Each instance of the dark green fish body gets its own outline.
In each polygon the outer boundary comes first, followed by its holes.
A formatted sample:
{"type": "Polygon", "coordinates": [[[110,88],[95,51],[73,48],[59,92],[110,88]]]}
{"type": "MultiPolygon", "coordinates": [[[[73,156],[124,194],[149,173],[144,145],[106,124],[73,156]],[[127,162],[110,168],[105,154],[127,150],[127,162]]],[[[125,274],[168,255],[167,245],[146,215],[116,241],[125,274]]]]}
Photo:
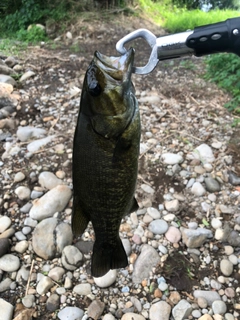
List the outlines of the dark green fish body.
{"type": "Polygon", "coordinates": [[[73,184],[74,196],[72,222],[73,234],[81,235],[91,220],[95,234],[95,241],[93,251],[91,270],[94,277],[102,276],[110,270],[127,266],[128,262],[126,254],[119,236],[119,229],[122,217],[138,208],[137,203],[134,197],[137,177],[140,134],[140,122],[138,104],[134,94],[134,88],[131,81],[131,73],[134,56],[134,52],[131,48],[125,55],[119,58],[104,56],[97,52],[86,73],[81,99],[79,115],[74,139],[73,156],[73,184]]]}

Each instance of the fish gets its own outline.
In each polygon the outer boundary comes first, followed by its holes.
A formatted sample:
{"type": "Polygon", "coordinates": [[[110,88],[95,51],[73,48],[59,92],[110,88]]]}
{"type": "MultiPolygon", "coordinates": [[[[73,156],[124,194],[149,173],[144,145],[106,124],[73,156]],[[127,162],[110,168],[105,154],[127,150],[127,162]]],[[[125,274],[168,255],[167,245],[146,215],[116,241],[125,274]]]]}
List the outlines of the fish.
{"type": "Polygon", "coordinates": [[[135,96],[135,90],[131,78],[134,59],[134,49],[130,48],[125,54],[119,57],[106,56],[96,51],[85,75],[81,96],[80,105],[73,143],[73,161],[72,165],[73,191],[72,230],[75,237],[82,235],[88,224],[91,220],[95,235],[91,264],[91,273],[93,277],[101,277],[112,269],[125,268],[128,264],[128,259],[119,235],[119,230],[122,218],[126,215],[137,210],[139,206],[134,196],[136,187],[138,168],[138,163],[141,129],[138,102],[135,96]]]}

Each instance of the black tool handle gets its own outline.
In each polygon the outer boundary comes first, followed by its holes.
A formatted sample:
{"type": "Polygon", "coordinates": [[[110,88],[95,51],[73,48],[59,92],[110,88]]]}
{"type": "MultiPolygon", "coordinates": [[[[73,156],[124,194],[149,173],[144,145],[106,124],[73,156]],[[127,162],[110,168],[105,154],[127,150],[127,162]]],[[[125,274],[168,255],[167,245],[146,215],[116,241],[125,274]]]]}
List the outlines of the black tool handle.
{"type": "Polygon", "coordinates": [[[196,27],[191,35],[186,39],[186,45],[190,48],[194,49],[196,56],[199,56],[223,52],[229,52],[234,53],[240,56],[240,17],[232,18],[222,22],[196,27]]]}

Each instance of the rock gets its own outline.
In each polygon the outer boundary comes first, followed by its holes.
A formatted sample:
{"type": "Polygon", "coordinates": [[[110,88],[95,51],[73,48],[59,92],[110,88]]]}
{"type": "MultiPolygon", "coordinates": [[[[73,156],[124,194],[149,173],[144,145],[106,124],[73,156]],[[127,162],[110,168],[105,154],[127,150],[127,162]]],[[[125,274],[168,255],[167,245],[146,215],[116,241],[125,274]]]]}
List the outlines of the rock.
{"type": "Polygon", "coordinates": [[[176,243],[179,242],[182,236],[180,230],[177,228],[173,226],[172,227],[171,225],[165,234],[166,239],[172,243],[176,243]]]}
{"type": "Polygon", "coordinates": [[[16,280],[19,284],[25,285],[27,283],[30,271],[23,266],[18,270],[16,280]]]}
{"type": "Polygon", "coordinates": [[[31,190],[27,187],[23,186],[20,186],[15,189],[15,193],[21,201],[22,200],[26,200],[30,199],[31,190]]]}
{"type": "Polygon", "coordinates": [[[0,297],[0,302],[1,318],[3,320],[12,320],[13,313],[14,307],[9,303],[1,298],[0,297]]]}
{"type": "Polygon", "coordinates": [[[95,277],[93,278],[96,285],[100,287],[101,288],[105,288],[110,286],[116,281],[117,275],[117,270],[115,269],[113,270],[108,270],[110,271],[103,276],[101,277],[95,277]]]}
{"type": "Polygon", "coordinates": [[[0,64],[0,74],[3,75],[10,75],[14,76],[12,75],[17,75],[17,74],[13,69],[8,67],[8,66],[4,64],[0,64]]]}
{"type": "Polygon", "coordinates": [[[10,84],[11,85],[15,87],[17,84],[15,80],[10,76],[8,75],[0,74],[0,83],[10,84]]]}
{"type": "Polygon", "coordinates": [[[191,190],[193,194],[200,197],[204,195],[206,192],[205,188],[204,188],[200,182],[194,182],[192,186],[191,190]]]}
{"type": "Polygon", "coordinates": [[[172,309],[172,314],[175,320],[182,320],[188,318],[192,311],[192,307],[190,303],[187,300],[183,299],[172,309]]]}
{"type": "Polygon", "coordinates": [[[7,238],[9,238],[15,233],[15,229],[14,228],[10,228],[8,229],[1,234],[0,235],[0,239],[7,238]]]}
{"type": "Polygon", "coordinates": [[[22,300],[23,305],[27,308],[31,308],[33,305],[35,301],[35,296],[33,295],[25,295],[22,300]]]}
{"type": "Polygon", "coordinates": [[[212,218],[211,222],[211,226],[215,229],[221,228],[222,227],[222,223],[220,219],[216,218],[212,218]]]}
{"type": "Polygon", "coordinates": [[[198,319],[199,320],[213,320],[213,319],[209,314],[205,314],[198,319]]]}
{"type": "Polygon", "coordinates": [[[141,253],[137,259],[134,265],[134,268],[132,278],[133,283],[141,283],[142,281],[143,280],[148,278],[149,277],[149,273],[155,265],[156,266],[160,261],[160,257],[155,249],[149,245],[144,245],[142,248],[141,253]]]}
{"type": "Polygon", "coordinates": [[[212,309],[214,314],[225,314],[227,310],[227,307],[224,301],[220,300],[215,300],[212,304],[212,309]]]}
{"type": "Polygon", "coordinates": [[[173,165],[178,164],[183,162],[183,157],[181,155],[172,153],[165,153],[161,155],[161,161],[163,161],[163,163],[169,165],[173,165]]]}
{"type": "Polygon", "coordinates": [[[0,281],[0,293],[3,292],[4,292],[10,289],[11,283],[12,285],[12,280],[10,278],[6,278],[2,281],[0,281]]]}
{"type": "Polygon", "coordinates": [[[121,318],[121,320],[145,320],[145,318],[141,315],[135,313],[129,312],[125,313],[121,318]]]}
{"type": "Polygon", "coordinates": [[[217,192],[221,190],[221,187],[218,181],[210,177],[206,178],[204,180],[206,187],[207,191],[212,192],[217,192]]]}
{"type": "Polygon", "coordinates": [[[229,207],[225,205],[221,204],[220,203],[219,208],[222,213],[229,214],[233,214],[234,212],[232,207],[229,207]]]}
{"type": "Polygon", "coordinates": [[[18,257],[12,254],[4,254],[0,259],[0,269],[7,272],[13,272],[18,270],[20,266],[20,261],[18,257]]]}
{"type": "Polygon", "coordinates": [[[58,314],[58,318],[61,320],[73,320],[82,319],[83,315],[84,315],[84,311],[77,307],[64,307],[58,314]]]}
{"type": "Polygon", "coordinates": [[[132,249],[130,241],[127,239],[122,239],[122,243],[124,248],[127,255],[127,256],[131,256],[130,255],[132,251],[132,249]]]}
{"type": "Polygon", "coordinates": [[[15,245],[15,248],[14,248],[16,252],[20,253],[24,253],[28,248],[28,242],[27,240],[23,240],[19,242],[15,245]]]}
{"type": "Polygon", "coordinates": [[[29,213],[30,217],[33,219],[37,220],[41,220],[45,219],[49,217],[52,217],[55,212],[60,212],[65,209],[72,195],[70,188],[65,185],[59,185],[49,191],[43,196],[39,199],[35,200],[31,209],[29,213]]]}
{"type": "Polygon", "coordinates": [[[36,140],[32,142],[27,145],[27,150],[31,153],[33,153],[39,150],[39,149],[43,147],[52,141],[56,138],[56,135],[51,135],[53,136],[48,136],[48,137],[36,140]]]}
{"type": "Polygon", "coordinates": [[[61,267],[57,267],[59,266],[55,267],[49,271],[48,276],[53,280],[57,282],[59,282],[62,278],[65,273],[65,270],[61,267]]]}
{"type": "Polygon", "coordinates": [[[148,228],[152,233],[157,234],[164,234],[168,229],[168,224],[165,220],[159,219],[155,219],[157,220],[153,220],[149,225],[148,228]]]}
{"type": "Polygon", "coordinates": [[[19,80],[20,84],[21,83],[36,75],[36,73],[32,71],[28,71],[24,73],[19,80]]]}
{"type": "Polygon", "coordinates": [[[235,186],[240,185],[240,177],[237,176],[234,172],[230,171],[228,171],[228,179],[229,183],[235,186]]]}
{"type": "Polygon", "coordinates": [[[80,284],[79,284],[75,286],[74,285],[73,292],[74,292],[79,295],[86,295],[86,296],[90,294],[91,292],[91,285],[88,283],[82,283],[80,284]]]}
{"type": "Polygon", "coordinates": [[[207,301],[208,306],[210,306],[211,307],[213,302],[216,300],[221,300],[221,298],[219,294],[215,291],[195,290],[193,293],[193,294],[196,299],[203,298],[207,301]]]}
{"type": "Polygon", "coordinates": [[[169,201],[165,201],[164,205],[165,203],[165,206],[166,210],[170,212],[175,212],[179,210],[179,201],[176,199],[169,201]]]}
{"type": "Polygon", "coordinates": [[[47,132],[45,129],[41,128],[37,128],[29,126],[23,126],[25,127],[19,126],[16,134],[17,134],[18,139],[23,142],[27,141],[33,138],[39,138],[45,136],[47,132]]]}
{"type": "Polygon", "coordinates": [[[143,184],[142,183],[141,188],[144,192],[151,194],[155,194],[153,193],[155,192],[153,188],[152,189],[149,185],[145,184],[143,184]]]}
{"type": "Polygon", "coordinates": [[[83,260],[82,262],[83,257],[82,253],[74,246],[70,245],[66,245],[68,246],[65,246],[62,252],[62,255],[61,260],[64,267],[68,270],[74,270],[80,266],[81,264],[82,266],[83,260]]]}
{"type": "Polygon", "coordinates": [[[94,243],[93,241],[89,241],[79,240],[75,245],[79,250],[81,253],[85,254],[89,254],[91,250],[92,251],[93,251],[93,247],[94,243]]]}
{"type": "Polygon", "coordinates": [[[172,291],[170,294],[169,299],[175,306],[181,299],[181,298],[180,294],[176,291],[172,291]]]}
{"type": "Polygon", "coordinates": [[[208,163],[212,163],[215,159],[215,158],[212,151],[211,147],[210,147],[206,144],[202,144],[196,148],[193,152],[193,154],[195,158],[200,160],[203,164],[208,163]]]}
{"type": "Polygon", "coordinates": [[[96,319],[96,320],[100,318],[103,312],[106,304],[99,300],[94,300],[89,306],[87,312],[89,318],[96,319]]]}
{"type": "Polygon", "coordinates": [[[188,248],[196,248],[202,246],[203,244],[208,238],[212,238],[213,236],[211,230],[210,230],[203,228],[198,228],[195,230],[191,229],[187,229],[183,227],[181,227],[180,230],[182,234],[182,241],[186,244],[188,248]]]}
{"type": "Polygon", "coordinates": [[[150,208],[147,208],[147,213],[154,219],[160,219],[160,212],[156,209],[152,207],[148,207],[150,208]]]}
{"type": "Polygon", "coordinates": [[[0,214],[0,233],[2,233],[10,227],[11,223],[11,219],[7,216],[1,216],[0,214]]]}
{"type": "Polygon", "coordinates": [[[46,309],[51,312],[53,312],[57,310],[58,308],[59,310],[60,303],[60,299],[58,295],[59,294],[51,294],[49,298],[47,300],[46,305],[46,309]]]}
{"type": "Polygon", "coordinates": [[[149,319],[152,320],[168,320],[170,317],[171,307],[167,302],[163,301],[159,301],[151,305],[149,312],[149,319]]]}
{"type": "Polygon", "coordinates": [[[72,234],[71,227],[66,223],[58,221],[56,218],[49,218],[43,220],[38,224],[33,233],[32,242],[33,249],[37,255],[47,260],[53,258],[57,255],[61,254],[64,247],[65,247],[72,243],[73,236],[72,234]],[[46,230],[48,231],[46,234],[46,230]]]}
{"type": "Polygon", "coordinates": [[[227,259],[222,259],[220,263],[220,269],[222,273],[226,276],[230,276],[232,274],[233,270],[233,266],[232,262],[231,262],[227,259]]]}
{"type": "Polygon", "coordinates": [[[49,189],[49,190],[54,188],[59,185],[62,185],[63,183],[64,182],[60,179],[59,179],[51,172],[43,171],[45,172],[41,172],[38,178],[39,184],[43,187],[49,189]]]}
{"type": "Polygon", "coordinates": [[[24,180],[25,178],[25,174],[21,172],[17,172],[14,177],[14,182],[19,182],[24,180]]]}
{"type": "Polygon", "coordinates": [[[203,309],[207,308],[208,304],[207,300],[203,297],[200,296],[197,300],[198,306],[203,309]]]}
{"type": "Polygon", "coordinates": [[[54,282],[47,276],[42,276],[42,277],[38,283],[36,289],[36,290],[39,295],[42,295],[48,292],[49,289],[54,286],[54,282]]]}
{"type": "Polygon", "coordinates": [[[110,313],[104,315],[103,320],[115,320],[115,317],[110,313]]]}
{"type": "Polygon", "coordinates": [[[6,238],[2,238],[4,239],[0,239],[0,258],[7,253],[8,253],[8,252],[10,248],[10,243],[8,239],[6,238]]]}

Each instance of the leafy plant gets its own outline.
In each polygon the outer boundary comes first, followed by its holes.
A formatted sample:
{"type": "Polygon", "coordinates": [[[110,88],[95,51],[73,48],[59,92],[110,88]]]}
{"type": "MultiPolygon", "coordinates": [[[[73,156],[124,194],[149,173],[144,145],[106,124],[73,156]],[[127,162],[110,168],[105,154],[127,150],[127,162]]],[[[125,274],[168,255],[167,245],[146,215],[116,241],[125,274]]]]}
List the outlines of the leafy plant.
{"type": "Polygon", "coordinates": [[[21,41],[29,42],[34,43],[40,41],[46,40],[47,36],[46,38],[45,30],[41,29],[39,26],[35,25],[32,26],[27,30],[20,29],[17,33],[17,39],[21,41]]]}
{"type": "Polygon", "coordinates": [[[232,94],[233,98],[225,105],[230,111],[234,111],[236,113],[240,113],[240,61],[239,57],[233,54],[225,54],[221,53],[223,54],[218,54],[211,56],[207,59],[207,66],[206,71],[205,78],[216,83],[220,87],[226,90],[232,94]]]}

